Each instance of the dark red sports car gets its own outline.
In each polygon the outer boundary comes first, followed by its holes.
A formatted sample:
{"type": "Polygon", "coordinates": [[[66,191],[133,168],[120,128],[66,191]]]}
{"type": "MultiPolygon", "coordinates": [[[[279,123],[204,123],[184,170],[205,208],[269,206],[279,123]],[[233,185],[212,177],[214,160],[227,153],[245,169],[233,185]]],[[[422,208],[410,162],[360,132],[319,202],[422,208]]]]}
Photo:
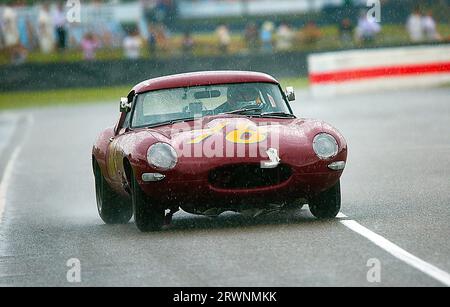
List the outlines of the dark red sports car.
{"type": "Polygon", "coordinates": [[[127,223],[134,216],[137,227],[142,231],[157,230],[170,221],[172,214],[181,208],[193,214],[216,215],[228,210],[240,212],[278,207],[283,208],[308,203],[312,214],[318,218],[333,218],[338,214],[341,205],[340,178],[346,163],[347,153],[346,141],[338,131],[322,121],[298,118],[292,112],[289,102],[296,99],[293,89],[282,90],[278,81],[266,74],[249,72],[228,72],[201,72],[162,77],[142,82],[133,88],[126,98],[121,98],[120,107],[121,115],[116,125],[103,131],[94,146],[92,156],[99,214],[105,223],[127,223]]]}

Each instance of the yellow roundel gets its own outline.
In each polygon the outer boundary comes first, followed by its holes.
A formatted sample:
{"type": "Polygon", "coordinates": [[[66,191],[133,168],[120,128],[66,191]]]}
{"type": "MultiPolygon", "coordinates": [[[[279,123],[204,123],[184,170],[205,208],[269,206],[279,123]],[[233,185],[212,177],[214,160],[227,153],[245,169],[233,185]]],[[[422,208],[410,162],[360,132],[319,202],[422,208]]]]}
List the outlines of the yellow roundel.
{"type": "MultiPolygon", "coordinates": [[[[226,134],[226,140],[233,143],[246,144],[250,144],[262,142],[267,139],[267,130],[263,127],[259,127],[255,129],[250,129],[248,124],[239,124],[236,129],[226,134]]],[[[190,144],[196,144],[201,142],[225,129],[225,127],[230,123],[223,122],[213,127],[208,129],[202,130],[196,130],[192,131],[193,133],[200,132],[201,134],[188,142],[190,144]]]]}
{"type": "Polygon", "coordinates": [[[247,144],[258,143],[263,141],[267,138],[267,134],[266,133],[262,133],[257,130],[252,130],[247,128],[245,129],[237,129],[232,131],[227,134],[226,139],[228,141],[234,143],[243,144],[247,144]]]}

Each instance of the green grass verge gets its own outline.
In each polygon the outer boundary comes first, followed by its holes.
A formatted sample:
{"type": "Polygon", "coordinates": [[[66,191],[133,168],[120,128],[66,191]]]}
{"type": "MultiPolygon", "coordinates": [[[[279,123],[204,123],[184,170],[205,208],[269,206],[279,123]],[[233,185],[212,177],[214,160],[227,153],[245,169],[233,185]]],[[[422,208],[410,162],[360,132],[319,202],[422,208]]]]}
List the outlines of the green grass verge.
{"type": "Polygon", "coordinates": [[[55,105],[67,105],[98,102],[119,101],[119,97],[126,95],[131,88],[131,86],[127,87],[114,87],[106,88],[84,89],[67,89],[47,91],[19,92],[6,92],[0,93],[0,110],[33,107],[39,107],[55,105]]]}
{"type": "Polygon", "coordinates": [[[298,90],[306,88],[309,86],[309,82],[308,78],[285,78],[280,80],[281,85],[283,89],[288,86],[292,86],[295,88],[293,89],[298,89],[298,90]]]}
{"type": "MultiPolygon", "coordinates": [[[[67,89],[47,91],[21,92],[6,92],[0,93],[0,110],[27,108],[36,108],[48,106],[63,105],[70,105],[94,103],[119,101],[119,98],[127,95],[132,86],[128,86],[88,89],[67,89]]],[[[282,79],[281,83],[283,87],[289,86],[293,86],[297,89],[305,88],[308,84],[308,80],[305,78],[291,78],[289,79],[282,79]]]]}

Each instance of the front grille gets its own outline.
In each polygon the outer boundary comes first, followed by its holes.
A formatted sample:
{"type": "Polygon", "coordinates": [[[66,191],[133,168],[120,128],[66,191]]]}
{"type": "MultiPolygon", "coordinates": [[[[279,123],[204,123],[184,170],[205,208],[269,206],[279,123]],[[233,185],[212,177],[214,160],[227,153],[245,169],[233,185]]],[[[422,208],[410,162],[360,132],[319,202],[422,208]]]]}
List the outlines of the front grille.
{"type": "Polygon", "coordinates": [[[209,173],[209,181],[213,187],[228,189],[247,189],[258,188],[281,184],[289,179],[292,175],[292,171],[290,167],[282,164],[273,169],[261,168],[259,164],[237,164],[235,165],[229,165],[217,168],[213,170],[209,173]]]}

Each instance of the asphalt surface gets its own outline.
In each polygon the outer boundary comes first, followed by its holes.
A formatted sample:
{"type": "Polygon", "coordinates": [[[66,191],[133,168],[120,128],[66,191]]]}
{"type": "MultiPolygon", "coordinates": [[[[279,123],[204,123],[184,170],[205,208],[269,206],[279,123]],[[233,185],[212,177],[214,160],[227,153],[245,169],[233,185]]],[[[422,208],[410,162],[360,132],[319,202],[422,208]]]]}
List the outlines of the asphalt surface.
{"type": "MultiPolygon", "coordinates": [[[[49,108],[0,114],[0,118],[32,116],[33,122],[21,126],[23,146],[10,177],[6,196],[5,209],[0,226],[0,286],[70,286],[66,278],[68,258],[78,258],[81,263],[82,286],[98,285],[153,286],[443,286],[441,282],[418,270],[343,225],[339,219],[332,221],[316,221],[306,207],[291,217],[285,214],[248,219],[237,214],[225,213],[215,220],[182,213],[175,214],[173,228],[157,233],[141,234],[132,223],[121,226],[103,225],[96,212],[94,184],[90,163],[90,150],[98,132],[116,120],[117,103],[88,106],[49,108]],[[367,260],[377,258],[381,265],[381,283],[369,283],[367,260]]],[[[343,214],[401,247],[412,254],[446,272],[450,272],[450,141],[450,89],[434,89],[342,97],[334,99],[313,99],[303,92],[293,106],[298,116],[324,119],[337,127],[347,139],[349,146],[348,165],[342,179],[343,214]]],[[[8,163],[10,155],[3,153],[0,170],[8,163]]],[[[21,138],[15,137],[9,147],[18,146],[21,138]]],[[[6,132],[0,121],[0,131],[6,132]]]]}

